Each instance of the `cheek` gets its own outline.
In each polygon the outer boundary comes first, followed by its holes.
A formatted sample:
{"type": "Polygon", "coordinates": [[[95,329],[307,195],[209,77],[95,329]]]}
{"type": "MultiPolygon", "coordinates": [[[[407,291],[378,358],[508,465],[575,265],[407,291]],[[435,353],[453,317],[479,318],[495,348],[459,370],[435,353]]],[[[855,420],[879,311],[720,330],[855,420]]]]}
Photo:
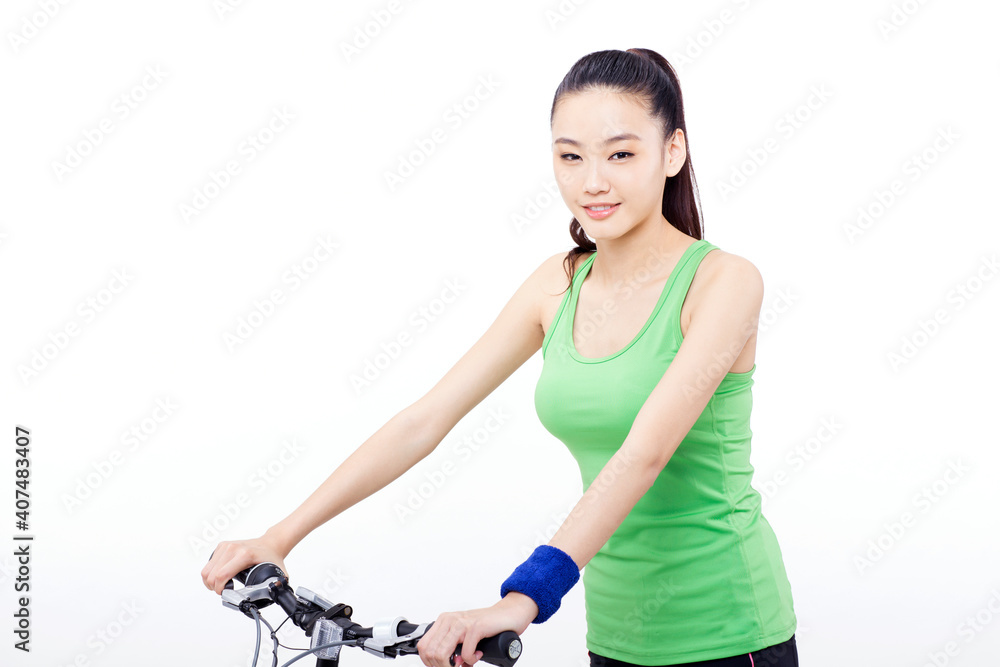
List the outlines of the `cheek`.
{"type": "Polygon", "coordinates": [[[630,181],[629,188],[635,192],[641,191],[643,197],[655,200],[663,190],[665,185],[665,180],[661,180],[660,175],[655,168],[638,170],[633,174],[634,178],[630,181]]]}
{"type": "Polygon", "coordinates": [[[562,168],[558,165],[554,169],[554,175],[557,186],[564,199],[574,196],[574,194],[579,188],[578,178],[575,174],[573,170],[562,168]]]}

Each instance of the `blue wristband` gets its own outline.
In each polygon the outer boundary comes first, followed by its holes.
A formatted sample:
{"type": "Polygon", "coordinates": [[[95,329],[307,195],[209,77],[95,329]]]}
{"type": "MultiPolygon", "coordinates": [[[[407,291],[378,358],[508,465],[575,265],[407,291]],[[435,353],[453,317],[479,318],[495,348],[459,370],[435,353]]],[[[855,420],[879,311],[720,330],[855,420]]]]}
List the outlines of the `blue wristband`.
{"type": "Polygon", "coordinates": [[[562,598],[576,583],[580,577],[580,571],[574,560],[564,550],[548,545],[539,545],[525,562],[518,566],[512,574],[502,583],[500,594],[502,599],[510,591],[520,592],[533,599],[540,611],[532,623],[542,623],[558,610],[562,598]]]}

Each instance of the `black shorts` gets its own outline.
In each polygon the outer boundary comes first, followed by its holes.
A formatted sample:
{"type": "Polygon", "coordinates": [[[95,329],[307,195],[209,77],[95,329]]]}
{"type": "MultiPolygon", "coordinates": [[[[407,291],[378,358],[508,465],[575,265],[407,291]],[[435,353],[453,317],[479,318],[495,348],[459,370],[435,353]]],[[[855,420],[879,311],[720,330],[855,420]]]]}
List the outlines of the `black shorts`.
{"type": "MultiPolygon", "coordinates": [[[[663,667],[799,667],[795,638],[794,633],[789,640],[753,652],[730,657],[672,665],[663,667]]],[[[607,658],[588,651],[591,667],[645,667],[630,663],[607,658]]]]}

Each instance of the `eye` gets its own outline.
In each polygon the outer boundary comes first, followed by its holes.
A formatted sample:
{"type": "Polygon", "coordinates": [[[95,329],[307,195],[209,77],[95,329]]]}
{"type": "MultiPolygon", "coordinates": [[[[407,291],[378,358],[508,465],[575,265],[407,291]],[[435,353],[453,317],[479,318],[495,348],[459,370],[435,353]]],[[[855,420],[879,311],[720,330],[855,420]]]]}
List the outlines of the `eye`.
{"type": "MultiPolygon", "coordinates": [[[[579,155],[568,153],[560,155],[560,157],[567,161],[578,161],[579,155]]],[[[624,151],[620,151],[613,154],[612,153],[612,157],[620,155],[628,157],[633,155],[632,153],[624,151]]],[[[614,160],[615,161],[620,161],[625,158],[614,160]]]]}

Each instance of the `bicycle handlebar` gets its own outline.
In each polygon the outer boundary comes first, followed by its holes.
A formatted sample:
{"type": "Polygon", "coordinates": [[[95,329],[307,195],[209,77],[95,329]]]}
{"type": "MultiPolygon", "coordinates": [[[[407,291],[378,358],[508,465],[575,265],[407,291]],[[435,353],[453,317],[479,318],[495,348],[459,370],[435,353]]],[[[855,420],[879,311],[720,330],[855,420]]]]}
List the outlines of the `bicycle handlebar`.
{"type": "MultiPolygon", "coordinates": [[[[432,627],[434,622],[414,625],[401,616],[365,628],[351,620],[353,608],[343,603],[334,604],[302,586],[293,591],[284,572],[274,563],[265,562],[246,568],[234,577],[244,586],[237,591],[231,579],[226,583],[222,595],[223,604],[256,620],[258,625],[257,649],[254,659],[255,666],[260,644],[260,624],[263,620],[258,611],[274,603],[282,608],[295,625],[301,628],[311,639],[310,649],[289,661],[286,666],[314,652],[317,657],[317,667],[337,667],[341,646],[358,646],[367,652],[385,658],[418,654],[417,641],[432,627]]],[[[506,631],[479,641],[476,649],[483,652],[482,661],[501,667],[513,667],[523,648],[517,632],[506,631]]],[[[463,648],[459,643],[449,660],[451,666],[463,648]]],[[[277,641],[273,631],[275,664],[277,659],[277,641]]]]}

